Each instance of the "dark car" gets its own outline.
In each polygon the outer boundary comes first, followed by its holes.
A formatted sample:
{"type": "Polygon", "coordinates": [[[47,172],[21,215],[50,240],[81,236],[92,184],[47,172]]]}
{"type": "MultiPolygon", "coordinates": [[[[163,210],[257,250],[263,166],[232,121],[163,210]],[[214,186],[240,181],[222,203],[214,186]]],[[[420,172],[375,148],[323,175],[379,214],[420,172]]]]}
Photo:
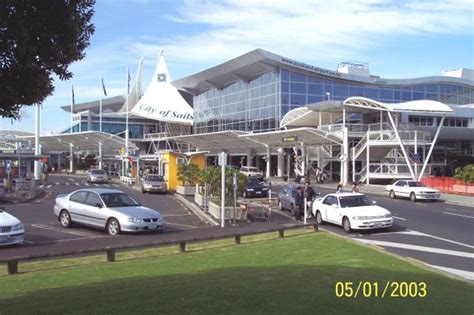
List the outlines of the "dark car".
{"type": "Polygon", "coordinates": [[[269,187],[262,181],[258,178],[254,177],[250,177],[247,183],[244,188],[243,195],[244,198],[253,197],[268,197],[269,187]]]}
{"type": "Polygon", "coordinates": [[[290,210],[293,215],[294,215],[296,211],[295,200],[295,196],[297,192],[297,187],[305,188],[301,185],[296,184],[292,184],[284,187],[282,191],[278,194],[278,205],[280,210],[290,210]]]}

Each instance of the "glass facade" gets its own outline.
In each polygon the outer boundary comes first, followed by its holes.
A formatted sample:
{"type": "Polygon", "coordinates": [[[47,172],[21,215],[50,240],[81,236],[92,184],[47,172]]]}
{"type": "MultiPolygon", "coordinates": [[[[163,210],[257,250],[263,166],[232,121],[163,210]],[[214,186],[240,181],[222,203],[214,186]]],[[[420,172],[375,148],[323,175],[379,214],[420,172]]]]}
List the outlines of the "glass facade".
{"type": "Polygon", "coordinates": [[[282,68],[278,71],[266,73],[247,82],[239,81],[235,82],[221,90],[214,88],[194,97],[194,105],[195,133],[202,133],[229,130],[238,130],[260,132],[278,129],[280,120],[288,111],[298,107],[328,99],[341,101],[351,96],[361,96],[388,103],[395,103],[416,100],[429,99],[453,105],[474,104],[474,88],[468,85],[448,83],[397,84],[371,84],[334,78],[321,75],[308,75],[282,68]]]}

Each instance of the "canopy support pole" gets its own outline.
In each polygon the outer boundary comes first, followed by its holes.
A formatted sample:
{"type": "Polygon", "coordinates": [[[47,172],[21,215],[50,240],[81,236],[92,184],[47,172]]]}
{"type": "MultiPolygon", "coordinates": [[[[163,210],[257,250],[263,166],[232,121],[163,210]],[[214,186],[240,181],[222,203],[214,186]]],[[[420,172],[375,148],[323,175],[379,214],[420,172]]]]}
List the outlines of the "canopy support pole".
{"type": "Polygon", "coordinates": [[[396,125],[390,112],[387,112],[389,119],[394,131],[398,141],[407,165],[411,174],[413,180],[416,180],[416,178],[412,167],[410,162],[408,158],[408,156],[397,129],[396,125]]]}
{"type": "Polygon", "coordinates": [[[422,169],[418,178],[418,181],[420,181],[423,176],[424,172],[430,158],[436,142],[440,132],[441,127],[442,127],[444,122],[445,116],[442,116],[440,123],[438,127],[434,138],[432,142],[428,153],[424,161],[422,169]]]}

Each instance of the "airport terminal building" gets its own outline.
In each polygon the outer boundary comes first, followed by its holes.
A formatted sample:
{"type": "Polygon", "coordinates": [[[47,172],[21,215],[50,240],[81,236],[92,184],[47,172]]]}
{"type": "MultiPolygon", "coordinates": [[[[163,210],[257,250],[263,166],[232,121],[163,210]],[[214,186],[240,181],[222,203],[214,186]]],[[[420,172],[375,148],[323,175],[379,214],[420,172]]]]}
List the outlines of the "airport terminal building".
{"type": "MultiPolygon", "coordinates": [[[[156,164],[161,172],[161,158],[166,150],[183,154],[206,153],[209,164],[217,163],[217,153],[228,152],[228,164],[255,166],[265,172],[267,177],[304,176],[318,168],[325,171],[331,178],[346,183],[352,180],[371,182],[405,177],[416,178],[427,174],[440,175],[452,175],[454,167],[472,162],[474,155],[474,71],[469,69],[445,71],[440,76],[406,79],[387,79],[371,74],[367,64],[355,63],[341,63],[335,71],[310,65],[260,49],[256,49],[226,62],[173,82],[161,53],[152,80],[143,93],[141,85],[142,62],[139,63],[136,79],[127,96],[116,96],[86,103],[62,106],[64,111],[72,112],[72,125],[53,137],[68,143],[66,150],[43,137],[39,139],[44,153],[60,154],[70,148],[70,155],[84,151],[85,140],[98,139],[87,150],[123,170],[131,156],[137,160],[137,168],[147,163],[156,164]],[[106,147],[102,142],[106,135],[113,136],[116,145],[106,147]],[[78,134],[71,143],[67,138],[67,134],[78,134]],[[121,137],[124,142],[123,147],[118,144],[121,137]]],[[[36,140],[26,139],[32,144],[36,140]]]]}

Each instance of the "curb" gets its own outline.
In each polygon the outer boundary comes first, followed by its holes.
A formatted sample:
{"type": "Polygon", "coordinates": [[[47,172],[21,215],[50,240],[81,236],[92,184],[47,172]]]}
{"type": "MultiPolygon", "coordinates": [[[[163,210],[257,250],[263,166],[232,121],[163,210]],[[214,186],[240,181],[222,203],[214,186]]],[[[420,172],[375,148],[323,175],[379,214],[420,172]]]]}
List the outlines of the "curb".
{"type": "Polygon", "coordinates": [[[193,203],[188,200],[179,194],[177,193],[173,193],[171,194],[185,204],[185,206],[201,219],[201,221],[209,223],[215,226],[219,225],[219,223],[215,221],[212,217],[200,209],[200,207],[193,203]]]}

